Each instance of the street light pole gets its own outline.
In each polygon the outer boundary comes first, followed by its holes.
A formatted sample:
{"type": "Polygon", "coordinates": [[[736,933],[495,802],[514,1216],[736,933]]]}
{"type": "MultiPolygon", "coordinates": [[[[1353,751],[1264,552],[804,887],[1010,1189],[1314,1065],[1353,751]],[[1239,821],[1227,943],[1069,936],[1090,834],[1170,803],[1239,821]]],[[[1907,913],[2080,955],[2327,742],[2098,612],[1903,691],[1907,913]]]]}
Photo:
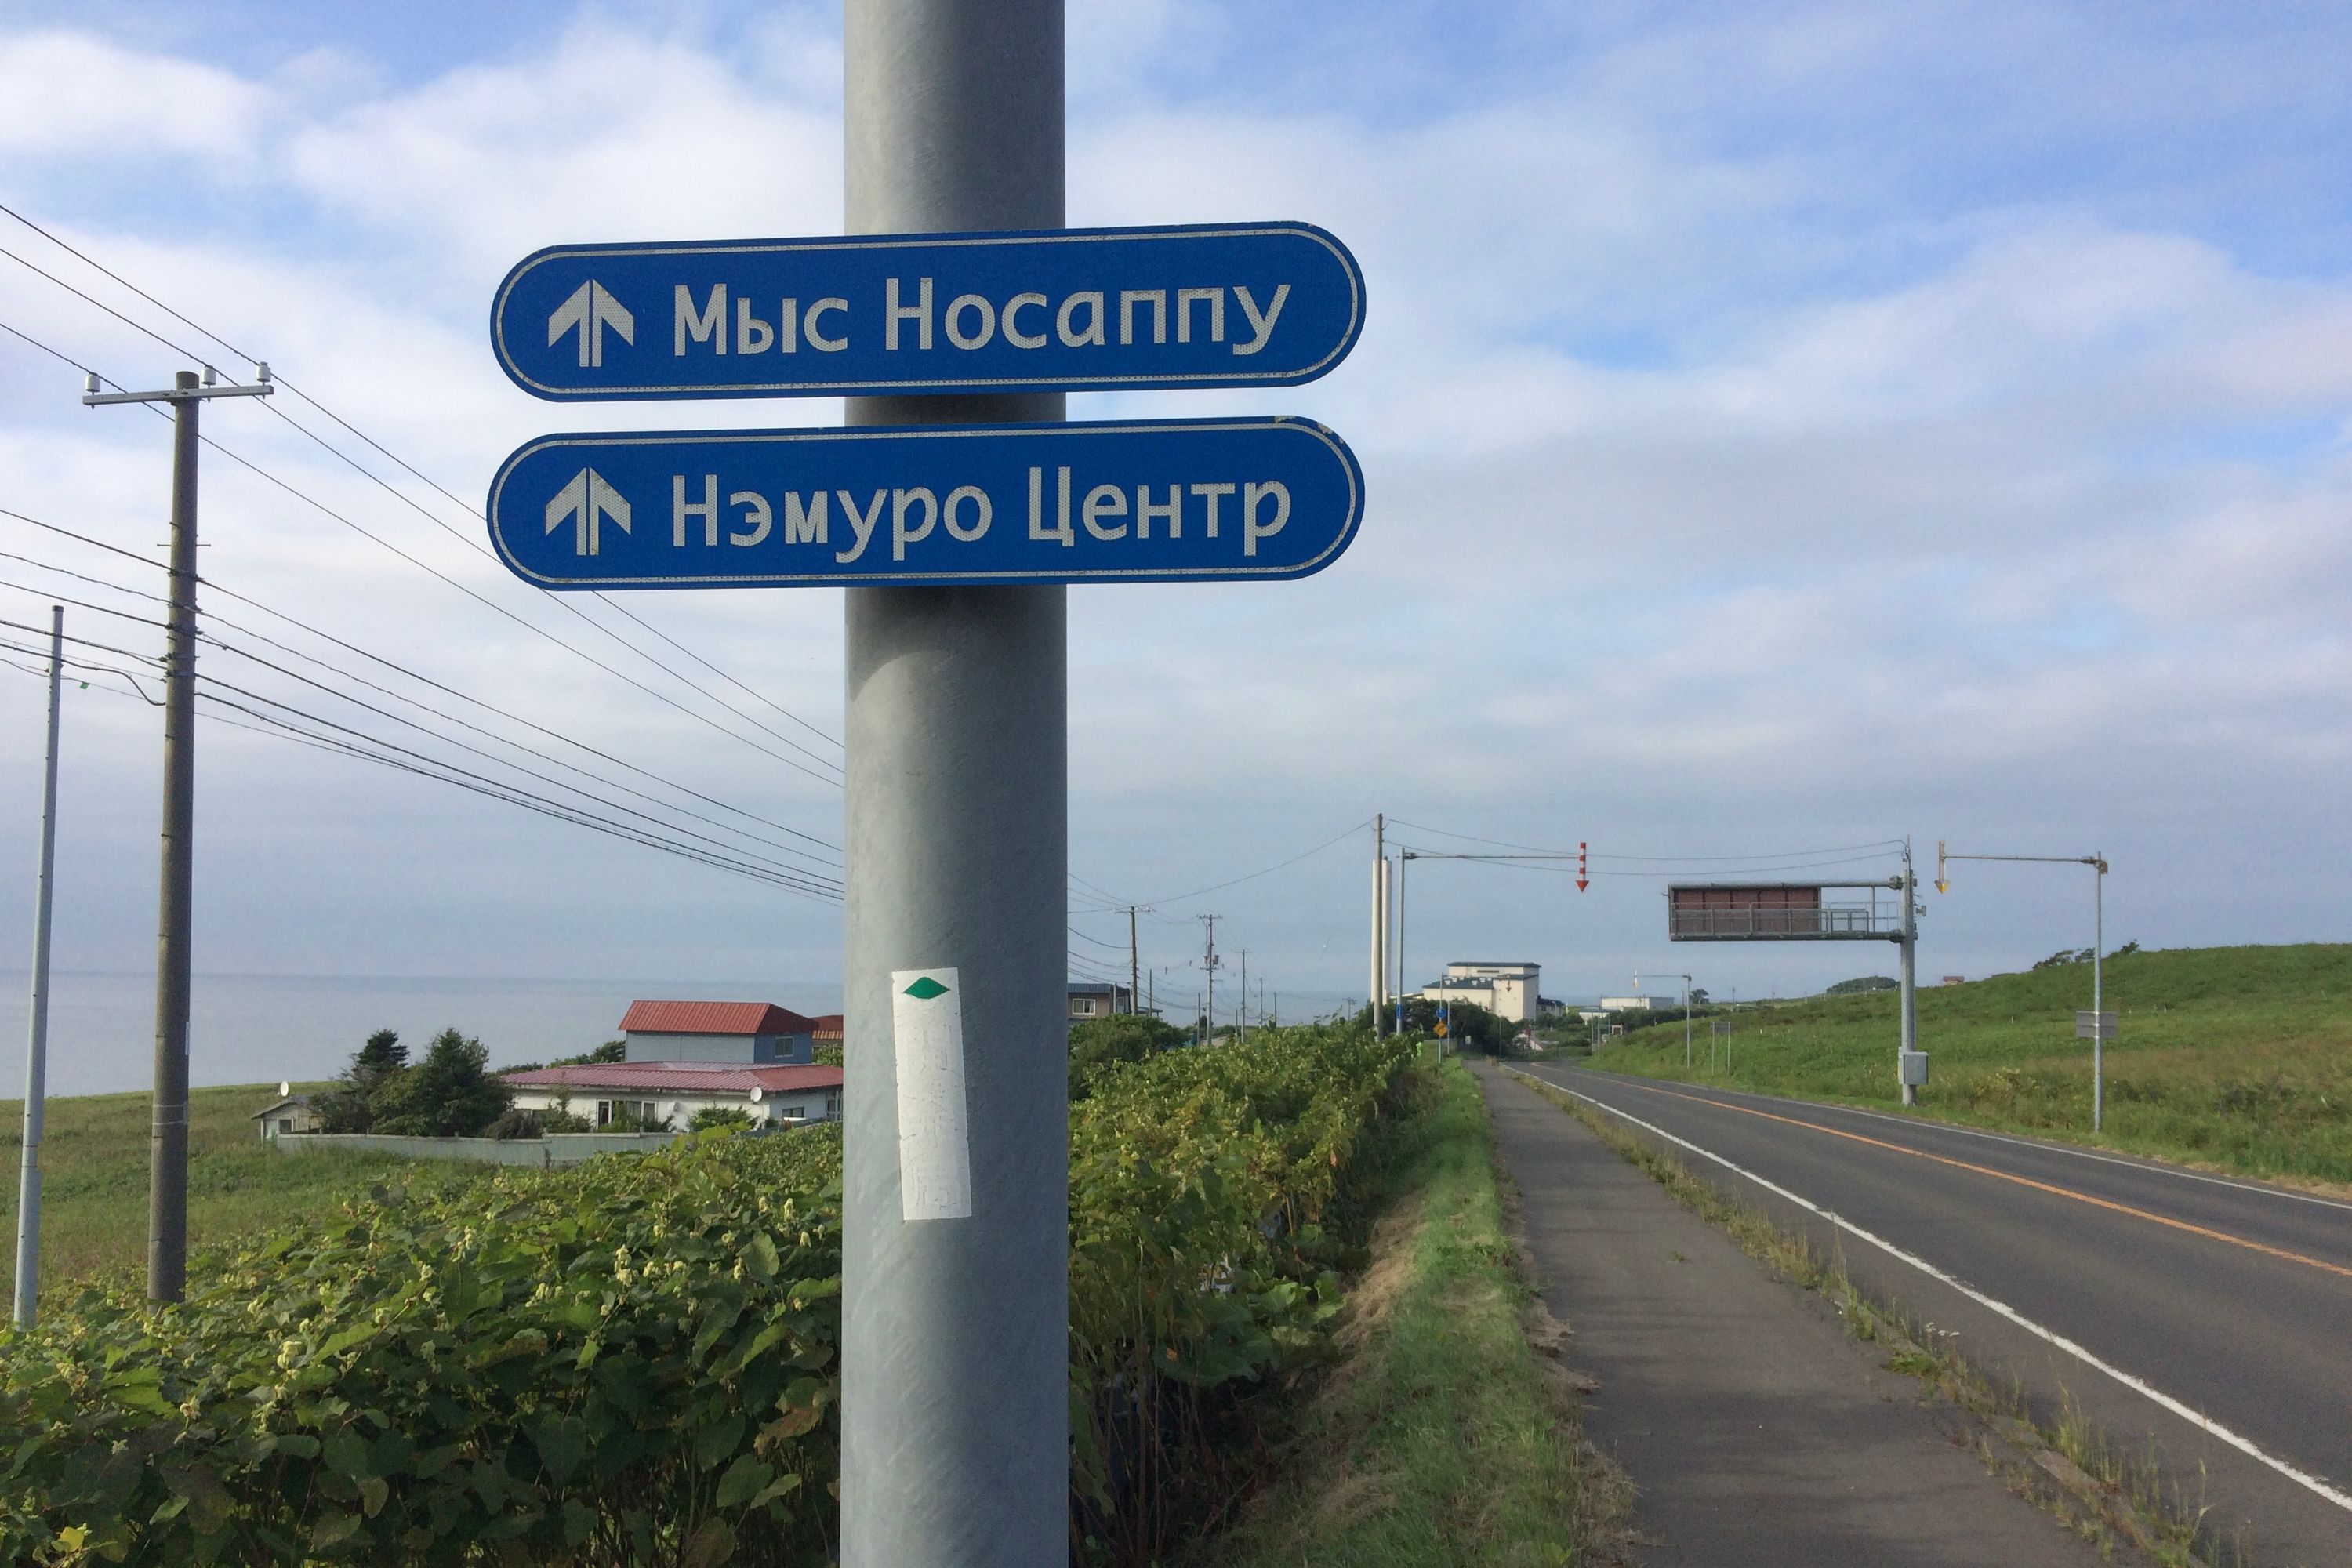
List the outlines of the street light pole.
{"type": "Polygon", "coordinates": [[[2105,1016],[2103,1008],[2104,880],[2107,867],[2103,855],[2095,851],[2091,859],[2095,867],[2095,920],[2093,1034],[2094,1056],[2094,1133],[2103,1131],[2103,1050],[2105,1029],[2105,1016]]]}
{"type": "Polygon", "coordinates": [[[266,363],[257,363],[255,385],[220,384],[215,371],[177,373],[173,388],[151,392],[100,392],[100,378],[90,374],[82,401],[85,405],[161,402],[173,405],[174,428],[166,651],[164,660],[164,752],[153,1094],[151,1105],[151,1161],[148,1295],[152,1301],[182,1300],[185,1288],[189,1089],[188,1025],[191,988],[198,478],[200,444],[198,412],[201,403],[214,397],[270,395],[274,390],[266,363]]]}
{"type": "Polygon", "coordinates": [[[1412,851],[1401,849],[1398,857],[1396,917],[1396,1016],[1398,1032],[1402,1033],[1405,999],[1407,994],[1405,950],[1406,921],[1407,863],[1415,857],[1412,851]]]}
{"type": "Polygon", "coordinates": [[[2094,1132],[2103,1131],[2103,1047],[2107,1027],[2103,994],[2104,919],[2104,880],[2109,868],[2102,852],[2082,857],[2010,855],[1954,854],[1939,840],[1937,886],[1938,892],[1948,892],[1948,863],[1959,860],[2068,864],[2084,864],[2095,870],[2095,939],[2092,950],[2094,972],[2094,1002],[2089,1028],[2094,1048],[2094,1132]]]}
{"type": "Polygon", "coordinates": [[[1693,1066],[1691,1005],[1690,994],[1693,977],[1684,973],[1681,977],[1684,984],[1684,1007],[1685,1028],[1685,1061],[1686,1070],[1693,1066]]]}
{"type": "MultiPolygon", "coordinates": [[[[1901,878],[1902,918],[1899,939],[1901,951],[1900,1050],[1903,1054],[1898,1069],[1913,1066],[1917,1047],[1916,1017],[1916,881],[1907,838],[1904,851],[1904,868],[1901,878]]],[[[1909,1072],[1898,1070],[1901,1102],[1908,1108],[1917,1105],[1916,1086],[1909,1081],[1909,1072]]]]}

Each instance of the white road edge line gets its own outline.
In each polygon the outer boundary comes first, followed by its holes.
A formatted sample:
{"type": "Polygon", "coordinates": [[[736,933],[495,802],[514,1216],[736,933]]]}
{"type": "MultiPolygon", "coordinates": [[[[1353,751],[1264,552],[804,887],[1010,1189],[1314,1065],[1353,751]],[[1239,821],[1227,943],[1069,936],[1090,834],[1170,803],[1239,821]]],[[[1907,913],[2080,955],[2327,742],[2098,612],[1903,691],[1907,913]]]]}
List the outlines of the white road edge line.
{"type": "Polygon", "coordinates": [[[2352,1204],[2281,1187],[2235,1180],[2164,1164],[2107,1154],[2053,1142],[2004,1134],[1919,1117],[1905,1117],[1853,1106],[1685,1083],[1680,1086],[1704,1098],[1707,1092],[1814,1110],[1834,1111],[1896,1124],[1910,1129],[1961,1134],[2030,1149],[2117,1165],[2130,1170],[2222,1186],[2230,1189],[2352,1212],[2352,1204]]]}
{"type": "Polygon", "coordinates": [[[1508,1068],[1504,1069],[1566,1093],[1717,1164],[1775,1194],[1795,1204],[1958,1292],[2264,1465],[2341,1509],[2352,1512],[2352,1496],[2266,1452],[2249,1440],[2137,1377],[2104,1361],[2080,1344],[2037,1323],[2003,1302],[1984,1294],[1932,1264],[1740,1165],[1613,1106],[1562,1085],[1508,1068]]]}

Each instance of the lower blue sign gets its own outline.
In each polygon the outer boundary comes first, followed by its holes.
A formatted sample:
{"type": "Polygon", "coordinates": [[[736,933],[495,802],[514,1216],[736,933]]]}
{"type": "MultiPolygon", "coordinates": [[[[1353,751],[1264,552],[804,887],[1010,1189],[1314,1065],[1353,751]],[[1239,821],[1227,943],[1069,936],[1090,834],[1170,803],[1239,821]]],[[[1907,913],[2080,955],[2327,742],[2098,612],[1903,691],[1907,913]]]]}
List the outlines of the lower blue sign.
{"type": "Polygon", "coordinates": [[[526,444],[504,463],[490,486],[488,514],[493,545],[512,572],[542,588],[584,589],[1291,579],[1313,574],[1338,557],[1355,535],[1364,502],[1360,469],[1346,445],[1322,426],[1291,417],[1041,425],[553,435],[526,444]]]}

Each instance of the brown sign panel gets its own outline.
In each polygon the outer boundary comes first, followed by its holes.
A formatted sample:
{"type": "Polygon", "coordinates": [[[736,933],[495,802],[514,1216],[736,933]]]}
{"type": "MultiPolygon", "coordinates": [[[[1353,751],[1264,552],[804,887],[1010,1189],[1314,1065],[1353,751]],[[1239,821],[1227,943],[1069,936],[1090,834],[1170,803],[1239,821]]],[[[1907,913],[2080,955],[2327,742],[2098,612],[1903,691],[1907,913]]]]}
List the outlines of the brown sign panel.
{"type": "Polygon", "coordinates": [[[1671,939],[1815,937],[1825,934],[1821,885],[1705,884],[1674,886],[1669,889],[1669,935],[1671,939]]]}

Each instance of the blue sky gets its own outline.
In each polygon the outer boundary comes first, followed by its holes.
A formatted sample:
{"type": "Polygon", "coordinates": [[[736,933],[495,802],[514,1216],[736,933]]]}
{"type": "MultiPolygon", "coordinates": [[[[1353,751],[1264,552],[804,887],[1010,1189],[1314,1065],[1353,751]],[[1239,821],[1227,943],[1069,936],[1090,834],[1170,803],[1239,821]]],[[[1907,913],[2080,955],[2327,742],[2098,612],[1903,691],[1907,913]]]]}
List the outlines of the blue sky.
{"type": "MultiPolygon", "coordinates": [[[[1294,412],[1330,422],[1362,457],[1372,500],[1360,542],[1328,574],[1289,587],[1096,589],[1073,595],[1073,853],[1084,931],[1124,941],[1089,903],[1162,900],[1145,962],[1181,964],[1212,908],[1266,975],[1297,992],[1361,985],[1365,840],[1195,900],[1171,898],[1276,864],[1381,811],[1457,833],[1688,862],[1890,839],[2111,856],[2111,931],[2157,946],[2352,936],[2343,779],[2351,773],[2352,113],[2339,87],[2352,17],[2329,5],[1228,5],[1166,3],[1072,8],[1070,217],[1078,224],[1302,217],[1339,233],[1366,266],[1372,308],[1360,352],[1325,382],[1283,393],[1077,398],[1072,414],[1294,412]]],[[[830,231],[839,224],[838,15],[828,6],[28,5],[0,20],[0,197],[257,354],[461,499],[520,440],[556,426],[710,423],[692,407],[547,410],[497,374],[481,329],[491,286],[529,248],[564,240],[830,231]]],[[[201,964],[246,972],[815,978],[838,973],[837,911],[401,776],[228,731],[206,742],[201,964]]],[[[606,678],[270,487],[216,462],[207,473],[208,575],[715,795],[838,842],[839,795],[606,678]]],[[[1549,990],[1596,994],[1668,965],[1654,878],[1609,878],[1578,897],[1556,876],[1417,866],[1412,966],[1493,950],[1547,963],[1549,990]]],[[[152,944],[153,728],[143,708],[94,694],[70,715],[60,962],[134,968],[152,944]]],[[[147,549],[164,483],[160,421],[77,407],[71,374],[0,336],[0,504],[147,549]]],[[[630,607],[821,730],[840,732],[839,595],[646,595],[630,607]]],[[[258,412],[221,411],[220,439],[528,621],[596,639],[428,522],[479,523],[370,455],[398,499],[258,412]]],[[[1986,870],[1931,903],[1923,967],[1976,974],[2081,943],[2081,890],[2053,877],[1986,870]]],[[[178,368],[176,357],[0,259],[0,320],[142,384],[178,368]]],[[[29,884],[39,689],[0,669],[0,889],[29,884]]],[[[1790,948],[1701,955],[1723,991],[1804,990],[1892,955],[1790,948]]],[[[4,218],[0,244],[139,309],[4,218]]],[[[823,401],[752,411],[774,424],[835,422],[823,401]]],[[[0,953],[21,941],[0,898],[0,953]]]]}

